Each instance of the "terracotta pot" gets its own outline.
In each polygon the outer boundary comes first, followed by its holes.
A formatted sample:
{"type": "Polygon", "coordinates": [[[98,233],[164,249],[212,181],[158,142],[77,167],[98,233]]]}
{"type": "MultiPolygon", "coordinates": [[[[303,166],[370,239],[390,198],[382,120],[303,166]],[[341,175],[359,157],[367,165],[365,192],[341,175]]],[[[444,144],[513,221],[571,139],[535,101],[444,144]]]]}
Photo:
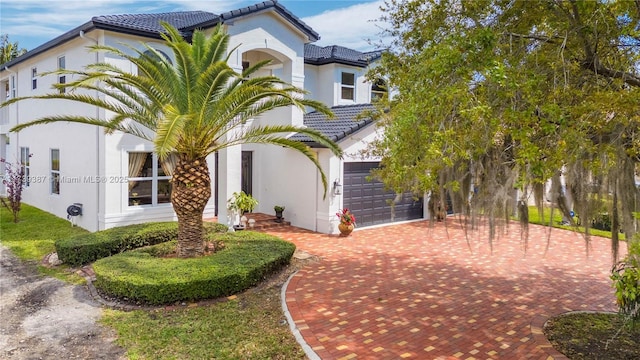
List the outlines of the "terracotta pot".
{"type": "Polygon", "coordinates": [[[341,234],[341,236],[349,236],[354,229],[355,226],[352,224],[349,225],[341,223],[338,226],[338,228],[341,234]]]}

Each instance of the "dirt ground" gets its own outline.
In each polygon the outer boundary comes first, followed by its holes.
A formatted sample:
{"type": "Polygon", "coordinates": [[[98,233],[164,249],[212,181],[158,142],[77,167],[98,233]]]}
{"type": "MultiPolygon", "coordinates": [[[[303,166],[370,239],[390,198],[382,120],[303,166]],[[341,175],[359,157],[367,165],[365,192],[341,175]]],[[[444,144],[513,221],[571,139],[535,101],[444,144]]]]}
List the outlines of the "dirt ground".
{"type": "Polygon", "coordinates": [[[7,248],[0,246],[0,359],[125,359],[125,351],[114,343],[115,335],[111,330],[96,323],[100,317],[102,310],[99,304],[92,300],[86,287],[70,285],[56,279],[38,275],[35,264],[24,264],[11,254],[7,248]]]}

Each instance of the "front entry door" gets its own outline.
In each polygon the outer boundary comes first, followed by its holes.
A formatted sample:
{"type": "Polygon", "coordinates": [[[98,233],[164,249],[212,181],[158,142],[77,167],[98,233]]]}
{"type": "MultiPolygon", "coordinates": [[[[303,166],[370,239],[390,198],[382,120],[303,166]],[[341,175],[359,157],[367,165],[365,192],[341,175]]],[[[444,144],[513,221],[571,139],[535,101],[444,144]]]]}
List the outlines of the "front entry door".
{"type": "Polygon", "coordinates": [[[252,174],[252,151],[242,151],[241,179],[241,190],[245,193],[251,195],[252,193],[252,181],[253,183],[252,174]]]}

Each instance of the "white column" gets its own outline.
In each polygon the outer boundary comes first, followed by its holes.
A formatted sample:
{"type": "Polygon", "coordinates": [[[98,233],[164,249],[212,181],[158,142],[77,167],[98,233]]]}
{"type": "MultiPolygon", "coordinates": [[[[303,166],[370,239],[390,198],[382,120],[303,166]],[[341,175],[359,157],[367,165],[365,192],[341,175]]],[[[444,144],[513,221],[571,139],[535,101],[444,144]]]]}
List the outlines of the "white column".
{"type": "Polygon", "coordinates": [[[229,225],[233,225],[229,218],[227,207],[227,200],[232,197],[232,193],[241,191],[241,145],[236,145],[219,151],[218,178],[218,204],[216,204],[218,211],[218,222],[229,225]]]}

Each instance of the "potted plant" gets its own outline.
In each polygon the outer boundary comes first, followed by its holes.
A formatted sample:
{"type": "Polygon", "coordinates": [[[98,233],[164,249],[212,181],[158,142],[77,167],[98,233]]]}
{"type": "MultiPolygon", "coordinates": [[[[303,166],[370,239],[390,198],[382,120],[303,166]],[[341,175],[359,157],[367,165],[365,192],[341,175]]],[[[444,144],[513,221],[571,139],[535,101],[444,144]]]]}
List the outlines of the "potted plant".
{"type": "Polygon", "coordinates": [[[242,191],[233,193],[232,197],[228,201],[228,209],[237,213],[240,215],[243,215],[248,212],[252,212],[258,204],[258,201],[250,195],[245,193],[242,191]]]}
{"type": "Polygon", "coordinates": [[[336,214],[340,220],[338,227],[341,234],[341,236],[348,236],[354,230],[356,223],[356,219],[354,215],[349,211],[350,210],[346,208],[341,211],[336,213],[336,214]]]}
{"type": "Polygon", "coordinates": [[[275,205],[274,208],[276,215],[276,222],[282,222],[283,216],[283,212],[285,209],[285,207],[283,206],[275,205]]]}
{"type": "MultiPolygon", "coordinates": [[[[254,210],[258,203],[258,201],[250,195],[245,193],[242,191],[233,193],[232,197],[228,201],[228,209],[231,214],[241,216],[248,212],[250,212],[254,210]]],[[[234,225],[234,229],[238,230],[245,227],[241,225],[234,225]]]]}

